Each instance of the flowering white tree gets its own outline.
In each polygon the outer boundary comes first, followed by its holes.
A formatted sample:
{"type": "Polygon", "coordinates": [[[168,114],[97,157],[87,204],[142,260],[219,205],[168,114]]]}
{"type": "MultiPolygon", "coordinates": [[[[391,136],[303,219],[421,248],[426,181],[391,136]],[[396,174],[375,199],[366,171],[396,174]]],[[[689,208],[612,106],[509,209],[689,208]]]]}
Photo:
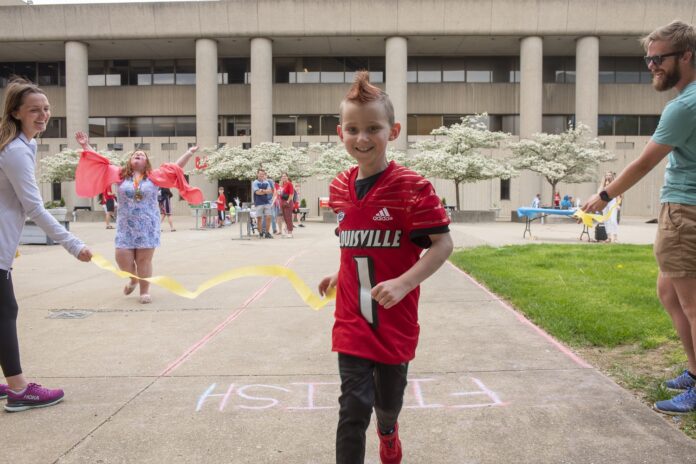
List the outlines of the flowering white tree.
{"type": "MultiPolygon", "coordinates": [[[[67,182],[75,180],[75,173],[78,162],[80,158],[80,152],[76,150],[66,149],[59,153],[40,159],[41,171],[40,182],[67,182]]],[[[126,161],[125,157],[110,151],[98,151],[99,154],[109,159],[110,163],[119,166],[123,167],[126,161]]]]}
{"type": "Polygon", "coordinates": [[[552,187],[551,198],[551,205],[556,191],[557,184],[561,182],[570,183],[579,183],[596,180],[598,163],[616,159],[613,154],[603,149],[603,144],[599,139],[590,137],[590,128],[582,123],[575,128],[571,128],[560,134],[551,134],[539,133],[532,135],[531,139],[524,139],[510,145],[513,156],[512,165],[519,169],[525,169],[542,174],[552,187]]]}
{"type": "MultiPolygon", "coordinates": [[[[335,176],[353,166],[356,165],[355,159],[349,155],[344,146],[340,144],[332,145],[324,145],[316,144],[309,147],[311,151],[320,153],[317,160],[313,164],[313,174],[322,179],[333,179],[335,176]]],[[[397,150],[387,149],[387,158],[389,161],[393,160],[402,165],[409,167],[412,161],[410,157],[405,153],[397,150]]]]}
{"type": "Polygon", "coordinates": [[[286,173],[294,181],[311,176],[310,160],[304,148],[288,147],[275,143],[261,143],[249,149],[244,149],[238,146],[230,146],[226,145],[216,150],[206,149],[207,156],[206,167],[202,169],[196,169],[192,172],[199,174],[205,174],[209,180],[236,179],[242,179],[251,180],[256,179],[258,168],[264,168],[271,179],[278,179],[282,173],[286,173]]]}
{"type": "Polygon", "coordinates": [[[432,131],[431,135],[446,136],[446,139],[418,141],[415,146],[417,153],[413,159],[411,168],[425,176],[451,180],[455,182],[456,200],[456,209],[460,210],[460,201],[459,188],[461,183],[472,182],[494,178],[509,178],[516,174],[515,170],[507,163],[482,152],[482,149],[496,148],[509,138],[509,134],[489,131],[486,123],[487,113],[478,115],[462,117],[462,122],[454,124],[449,127],[441,127],[432,131]]]}

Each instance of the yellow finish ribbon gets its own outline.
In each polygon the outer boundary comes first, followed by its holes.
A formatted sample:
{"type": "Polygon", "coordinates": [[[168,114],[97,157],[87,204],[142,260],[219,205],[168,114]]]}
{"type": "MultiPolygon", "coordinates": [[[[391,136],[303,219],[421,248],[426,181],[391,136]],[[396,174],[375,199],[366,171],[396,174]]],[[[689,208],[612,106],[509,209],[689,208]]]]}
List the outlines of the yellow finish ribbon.
{"type": "Polygon", "coordinates": [[[578,209],[574,212],[573,216],[579,218],[585,226],[592,228],[594,226],[594,222],[600,223],[604,222],[609,219],[614,210],[618,206],[615,203],[609,210],[606,214],[600,214],[588,213],[578,209]]]}
{"type": "Polygon", "coordinates": [[[173,278],[166,276],[155,276],[147,278],[141,278],[126,271],[119,270],[100,254],[93,254],[92,262],[102,269],[113,273],[122,278],[132,278],[147,281],[163,288],[179,296],[190,299],[194,299],[207,290],[225,282],[245,277],[266,276],[286,278],[303,301],[314,310],[320,310],[335,298],[335,289],[331,289],[326,296],[321,297],[312,292],[306,283],[292,270],[286,267],[277,265],[270,265],[248,266],[230,270],[217,275],[200,284],[195,291],[190,291],[173,278]]]}

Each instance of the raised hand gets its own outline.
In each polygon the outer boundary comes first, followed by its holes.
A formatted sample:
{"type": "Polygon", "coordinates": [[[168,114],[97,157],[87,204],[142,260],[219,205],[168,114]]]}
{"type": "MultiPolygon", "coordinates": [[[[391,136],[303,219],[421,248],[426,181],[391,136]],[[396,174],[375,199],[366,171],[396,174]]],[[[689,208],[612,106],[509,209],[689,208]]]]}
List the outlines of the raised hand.
{"type": "Polygon", "coordinates": [[[75,138],[78,143],[82,146],[88,145],[89,143],[89,138],[88,136],[85,132],[79,131],[75,133],[75,138]]]}

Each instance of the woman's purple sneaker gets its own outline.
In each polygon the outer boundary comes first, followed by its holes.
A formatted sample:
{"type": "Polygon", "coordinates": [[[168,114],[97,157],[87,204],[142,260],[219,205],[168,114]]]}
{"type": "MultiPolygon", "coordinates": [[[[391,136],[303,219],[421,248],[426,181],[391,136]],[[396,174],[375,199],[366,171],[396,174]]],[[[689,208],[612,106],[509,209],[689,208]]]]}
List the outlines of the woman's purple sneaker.
{"type": "Polygon", "coordinates": [[[16,412],[23,411],[28,409],[46,407],[56,404],[62,400],[64,396],[63,390],[59,389],[48,389],[31,382],[21,394],[14,393],[12,390],[7,389],[7,402],[4,409],[9,412],[16,412]]]}
{"type": "Polygon", "coordinates": [[[8,385],[2,384],[0,384],[0,400],[7,398],[7,392],[9,388],[8,385]]]}

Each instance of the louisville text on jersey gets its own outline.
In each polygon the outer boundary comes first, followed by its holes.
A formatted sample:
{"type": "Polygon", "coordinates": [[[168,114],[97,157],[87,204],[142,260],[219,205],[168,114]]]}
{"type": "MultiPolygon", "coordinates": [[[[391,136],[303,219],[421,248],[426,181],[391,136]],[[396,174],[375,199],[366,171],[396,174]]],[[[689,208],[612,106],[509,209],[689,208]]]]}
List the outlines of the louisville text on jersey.
{"type": "Polygon", "coordinates": [[[402,230],[369,230],[350,230],[340,231],[340,248],[399,248],[402,234],[402,230]]]}

